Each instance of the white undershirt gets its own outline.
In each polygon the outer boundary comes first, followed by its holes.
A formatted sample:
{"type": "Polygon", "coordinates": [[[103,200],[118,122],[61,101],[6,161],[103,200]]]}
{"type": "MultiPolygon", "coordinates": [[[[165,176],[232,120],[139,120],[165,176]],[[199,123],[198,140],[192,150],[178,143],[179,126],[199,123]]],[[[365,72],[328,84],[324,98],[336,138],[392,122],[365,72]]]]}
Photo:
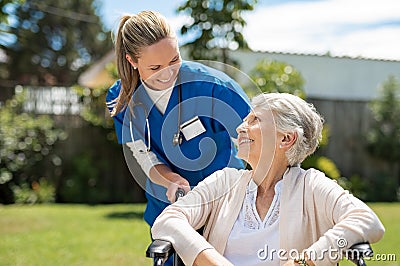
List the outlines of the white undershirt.
{"type": "Polygon", "coordinates": [[[260,218],[256,209],[257,186],[252,179],[246,189],[246,195],[241,210],[237,219],[229,236],[224,254],[225,257],[235,265],[247,265],[251,266],[260,265],[270,265],[279,266],[280,262],[277,253],[279,249],[279,210],[280,206],[281,180],[275,186],[275,194],[270,207],[263,221],[260,218]]]}
{"type": "Polygon", "coordinates": [[[167,89],[161,90],[156,90],[149,88],[142,80],[142,83],[147,93],[160,112],[164,115],[166,109],[171,95],[173,90],[174,86],[171,87],[167,89]]]}

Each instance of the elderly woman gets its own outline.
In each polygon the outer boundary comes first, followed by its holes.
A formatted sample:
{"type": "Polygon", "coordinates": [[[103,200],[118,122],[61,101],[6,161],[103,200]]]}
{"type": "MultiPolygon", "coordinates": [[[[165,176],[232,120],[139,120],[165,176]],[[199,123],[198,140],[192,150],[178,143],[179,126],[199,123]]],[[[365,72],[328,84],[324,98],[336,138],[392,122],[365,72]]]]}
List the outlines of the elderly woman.
{"type": "Polygon", "coordinates": [[[271,93],[255,96],[252,102],[253,110],[238,128],[238,155],[250,164],[252,170],[240,170],[228,168],[218,171],[208,177],[184,197],[164,210],[156,220],[152,230],[153,237],[170,241],[186,265],[334,265],[341,257],[342,252],[355,243],[367,241],[371,243],[379,241],[385,230],[378,218],[368,206],[350,194],[323,173],[314,169],[303,170],[299,164],[315,151],[321,138],[323,120],[312,105],[293,95],[282,93],[271,93]],[[205,225],[203,237],[195,231],[205,225]]]}

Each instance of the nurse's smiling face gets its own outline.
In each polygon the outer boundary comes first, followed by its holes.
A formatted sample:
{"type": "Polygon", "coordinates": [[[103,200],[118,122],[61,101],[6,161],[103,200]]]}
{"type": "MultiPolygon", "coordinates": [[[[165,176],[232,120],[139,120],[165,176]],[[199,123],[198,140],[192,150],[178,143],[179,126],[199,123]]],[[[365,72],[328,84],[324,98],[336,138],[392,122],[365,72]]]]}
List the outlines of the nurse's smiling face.
{"type": "Polygon", "coordinates": [[[160,41],[150,46],[143,48],[137,61],[133,63],[127,55],[127,58],[132,65],[138,69],[141,79],[151,88],[157,90],[164,90],[173,86],[179,71],[181,63],[181,59],[178,44],[176,38],[165,38],[160,41]]]}

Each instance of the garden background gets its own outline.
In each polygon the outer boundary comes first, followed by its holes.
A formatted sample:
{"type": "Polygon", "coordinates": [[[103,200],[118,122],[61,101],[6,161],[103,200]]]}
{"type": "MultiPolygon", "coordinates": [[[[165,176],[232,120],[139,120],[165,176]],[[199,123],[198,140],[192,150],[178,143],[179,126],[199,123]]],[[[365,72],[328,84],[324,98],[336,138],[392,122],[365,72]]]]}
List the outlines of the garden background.
{"type": "MultiPolygon", "coordinates": [[[[117,79],[112,48],[111,33],[104,28],[97,14],[98,2],[93,0],[71,0],[56,4],[48,0],[42,1],[22,0],[18,1],[2,0],[0,6],[0,200],[0,265],[137,265],[152,264],[144,256],[149,241],[149,229],[142,219],[145,201],[144,192],[132,175],[144,179],[144,174],[131,158],[126,158],[121,146],[117,144],[112,122],[105,108],[105,93],[111,82],[117,79]],[[92,69],[98,69],[94,77],[92,69]]],[[[373,99],[355,100],[318,98],[306,95],[307,77],[302,76],[304,72],[273,54],[266,54],[252,66],[241,64],[241,58],[260,57],[256,52],[250,50],[241,32],[245,22],[241,14],[257,9],[257,1],[216,1],[227,8],[221,10],[209,8],[204,1],[185,1],[178,10],[193,17],[193,24],[182,26],[181,33],[203,32],[200,37],[182,46],[183,58],[193,60],[211,60],[241,69],[262,92],[276,91],[293,93],[315,104],[327,121],[324,131],[324,140],[318,152],[303,164],[305,168],[314,167],[323,171],[372,207],[383,221],[387,231],[382,241],[373,246],[376,254],[386,255],[393,261],[370,261],[370,265],[398,265],[399,228],[400,130],[400,105],[399,62],[342,58],[302,55],[304,61],[310,59],[323,60],[327,66],[335,60],[347,60],[365,65],[379,63],[390,69],[376,88],[377,94],[373,99]]],[[[241,84],[251,96],[248,84],[241,84]]],[[[298,55],[288,55],[297,60],[298,55]]],[[[316,75],[322,69],[315,68],[316,75]]]]}

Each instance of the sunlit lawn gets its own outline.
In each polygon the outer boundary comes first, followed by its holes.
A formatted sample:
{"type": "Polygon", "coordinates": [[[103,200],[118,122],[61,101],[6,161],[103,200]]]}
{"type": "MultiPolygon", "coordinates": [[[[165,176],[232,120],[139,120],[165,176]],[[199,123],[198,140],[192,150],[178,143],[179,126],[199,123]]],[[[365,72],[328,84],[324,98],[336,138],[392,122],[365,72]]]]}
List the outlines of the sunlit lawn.
{"type": "MultiPolygon", "coordinates": [[[[381,241],[377,243],[372,245],[374,251],[374,255],[371,260],[367,260],[367,265],[382,265],[389,266],[400,265],[400,203],[372,203],[368,204],[376,213],[381,220],[384,225],[386,230],[384,236],[381,241]],[[395,261],[379,260],[378,259],[386,257],[395,257],[395,261]]],[[[341,262],[340,265],[355,265],[347,262],[341,262]]]]}
{"type": "MultiPolygon", "coordinates": [[[[145,251],[150,241],[148,225],[143,221],[144,204],[87,206],[83,205],[54,205],[16,206],[0,206],[0,266],[57,266],[62,265],[101,266],[152,265],[151,260],[145,258],[145,251]]],[[[370,205],[376,212],[386,227],[386,233],[382,241],[373,245],[375,254],[395,254],[397,261],[369,261],[367,265],[400,265],[400,204],[375,203],[370,205]]],[[[347,262],[343,262],[339,265],[352,265],[347,262]]]]}
{"type": "Polygon", "coordinates": [[[138,265],[151,265],[151,260],[145,258],[145,250],[150,241],[149,228],[143,220],[144,204],[134,204],[130,205],[105,205],[97,206],[75,205],[51,205],[21,206],[0,206],[0,266],[12,265],[25,266],[55,266],[64,265],[68,266],[79,265],[85,266],[138,265]]]}

